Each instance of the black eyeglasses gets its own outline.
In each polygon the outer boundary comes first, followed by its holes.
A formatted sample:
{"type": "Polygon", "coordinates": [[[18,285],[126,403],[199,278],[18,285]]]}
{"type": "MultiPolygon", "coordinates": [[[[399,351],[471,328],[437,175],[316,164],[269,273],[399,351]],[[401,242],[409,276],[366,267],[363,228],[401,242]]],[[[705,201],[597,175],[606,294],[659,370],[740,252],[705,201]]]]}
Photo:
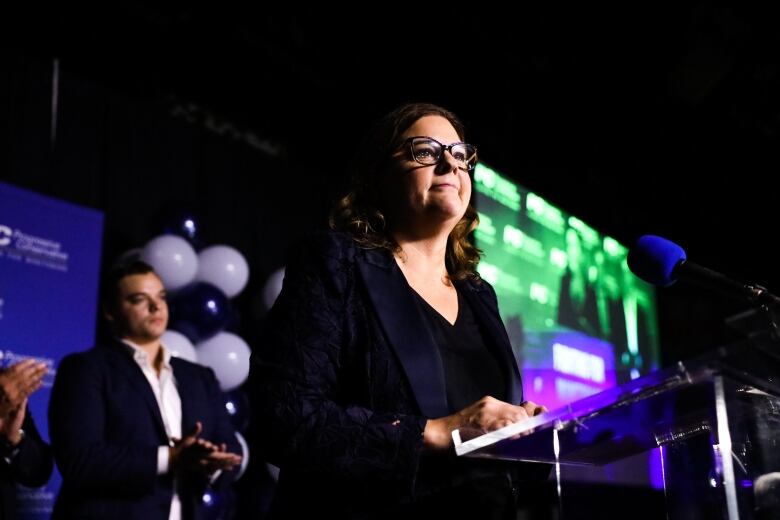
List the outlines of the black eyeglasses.
{"type": "Polygon", "coordinates": [[[409,143],[412,156],[416,162],[425,165],[433,165],[437,164],[441,161],[445,151],[449,151],[452,156],[460,168],[466,171],[473,170],[477,162],[477,150],[475,146],[465,143],[459,142],[445,145],[432,138],[424,136],[409,137],[406,142],[409,143]]]}

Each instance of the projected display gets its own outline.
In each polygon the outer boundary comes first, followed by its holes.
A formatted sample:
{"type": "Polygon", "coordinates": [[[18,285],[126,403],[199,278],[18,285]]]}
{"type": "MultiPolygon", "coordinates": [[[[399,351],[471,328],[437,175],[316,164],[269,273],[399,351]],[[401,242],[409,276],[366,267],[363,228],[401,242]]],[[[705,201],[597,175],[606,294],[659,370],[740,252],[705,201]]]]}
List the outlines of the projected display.
{"type": "Polygon", "coordinates": [[[495,287],[503,319],[519,365],[522,369],[526,399],[541,403],[553,409],[656,369],[659,363],[658,332],[654,293],[651,287],[631,274],[626,264],[627,248],[613,239],[599,233],[584,222],[554,206],[537,194],[528,191],[483,164],[478,164],[474,172],[475,203],[481,222],[475,233],[476,245],[485,253],[478,269],[481,276],[495,287]]]}

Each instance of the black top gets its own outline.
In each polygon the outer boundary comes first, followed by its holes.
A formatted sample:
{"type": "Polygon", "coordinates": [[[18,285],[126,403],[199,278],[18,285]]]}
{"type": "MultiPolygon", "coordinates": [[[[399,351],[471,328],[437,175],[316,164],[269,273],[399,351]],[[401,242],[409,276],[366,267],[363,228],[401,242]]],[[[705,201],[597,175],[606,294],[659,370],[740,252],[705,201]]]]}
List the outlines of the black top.
{"type": "Polygon", "coordinates": [[[507,386],[506,375],[495,356],[489,349],[471,309],[459,291],[458,294],[458,313],[455,323],[451,324],[436,310],[415,292],[430,326],[441,357],[444,372],[448,405],[451,414],[465,408],[487,395],[500,400],[506,400],[506,390],[507,386]]]}
{"type": "MultiPolygon", "coordinates": [[[[451,455],[424,457],[421,461],[416,487],[417,502],[414,509],[422,518],[426,512],[435,513],[447,511],[457,517],[494,518],[514,518],[515,508],[511,477],[507,465],[501,461],[468,459],[460,459],[451,455]]],[[[414,292],[428,324],[442,361],[449,411],[454,413],[465,408],[487,395],[506,401],[507,376],[490,348],[466,299],[458,292],[458,314],[454,324],[450,323],[418,294],[414,292]]]]}

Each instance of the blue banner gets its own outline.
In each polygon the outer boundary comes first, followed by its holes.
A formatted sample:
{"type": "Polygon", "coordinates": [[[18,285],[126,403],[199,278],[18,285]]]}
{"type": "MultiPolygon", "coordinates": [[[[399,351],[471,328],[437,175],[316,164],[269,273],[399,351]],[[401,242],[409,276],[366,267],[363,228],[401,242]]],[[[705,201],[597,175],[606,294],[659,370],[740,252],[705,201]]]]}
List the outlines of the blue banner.
{"type": "MultiPolygon", "coordinates": [[[[101,212],[50,198],[0,182],[0,361],[4,367],[23,359],[33,357],[48,364],[51,369],[44,381],[44,387],[30,397],[30,409],[41,434],[48,441],[47,408],[51,387],[59,360],[68,353],[89,348],[94,343],[103,216],[101,212]]],[[[18,488],[20,518],[49,518],[60,482],[59,475],[56,471],[48,485],[38,489],[18,488]]]]}

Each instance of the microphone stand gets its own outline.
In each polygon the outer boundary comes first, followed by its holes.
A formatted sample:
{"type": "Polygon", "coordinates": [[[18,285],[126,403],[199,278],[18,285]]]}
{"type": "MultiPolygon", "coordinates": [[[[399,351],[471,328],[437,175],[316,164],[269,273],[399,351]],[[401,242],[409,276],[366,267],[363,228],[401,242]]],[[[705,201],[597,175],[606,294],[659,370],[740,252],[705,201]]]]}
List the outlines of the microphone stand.
{"type": "Polygon", "coordinates": [[[757,286],[745,286],[750,287],[757,292],[753,302],[758,304],[760,310],[770,324],[770,338],[774,341],[780,341],[780,330],[773,307],[778,306],[778,298],[770,293],[765,288],[755,285],[757,286]]]}
{"type": "Polygon", "coordinates": [[[780,299],[765,288],[756,284],[747,284],[739,282],[708,268],[683,259],[675,268],[676,273],[685,272],[685,278],[689,281],[702,286],[713,288],[725,295],[745,299],[752,305],[756,306],[768,322],[770,330],[770,339],[776,342],[780,342],[780,329],[774,309],[780,307],[780,299]]]}

